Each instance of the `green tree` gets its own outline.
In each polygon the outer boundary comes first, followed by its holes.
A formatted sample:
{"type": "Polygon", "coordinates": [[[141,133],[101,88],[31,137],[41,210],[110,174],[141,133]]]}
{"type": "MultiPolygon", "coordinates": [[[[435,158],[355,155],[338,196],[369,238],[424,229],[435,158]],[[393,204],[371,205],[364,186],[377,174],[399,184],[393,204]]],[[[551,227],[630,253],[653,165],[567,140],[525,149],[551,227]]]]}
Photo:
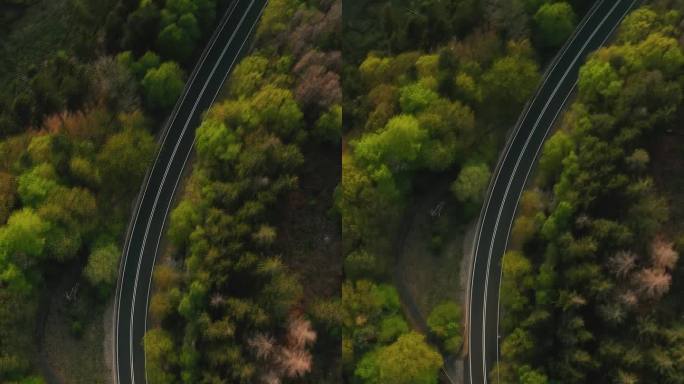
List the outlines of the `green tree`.
{"type": "Polygon", "coordinates": [[[257,38],[264,41],[273,37],[281,33],[287,29],[291,20],[299,6],[299,3],[295,0],[273,0],[265,9],[257,30],[257,38]]]}
{"type": "Polygon", "coordinates": [[[128,197],[139,188],[137,184],[143,178],[149,162],[152,158],[155,148],[154,138],[145,130],[128,128],[123,131],[109,137],[98,156],[97,161],[107,188],[112,193],[122,193],[128,197]]]}
{"type": "Polygon", "coordinates": [[[176,362],[175,348],[171,336],[166,332],[159,328],[155,328],[146,332],[143,341],[146,359],[147,378],[151,384],[170,384],[175,382],[174,376],[168,369],[176,362]]]}
{"type": "Polygon", "coordinates": [[[5,255],[16,262],[18,265],[27,266],[35,264],[43,255],[46,242],[46,236],[50,228],[49,223],[45,222],[35,211],[29,208],[24,209],[13,212],[5,226],[0,228],[0,255],[5,255]]]}
{"type": "Polygon", "coordinates": [[[371,133],[363,136],[354,146],[354,154],[361,162],[375,168],[384,163],[396,170],[415,168],[423,146],[428,137],[428,133],[420,127],[418,120],[410,115],[399,115],[392,118],[387,124],[384,129],[377,133],[371,133]]]}
{"type": "Polygon", "coordinates": [[[547,3],[542,5],[538,10],[534,16],[534,20],[537,30],[536,35],[539,39],[540,44],[544,47],[557,47],[562,45],[568,38],[575,28],[576,20],[576,16],[570,4],[563,2],[547,3]]]}
{"type": "Polygon", "coordinates": [[[509,318],[513,318],[523,312],[529,302],[528,294],[534,283],[534,277],[532,273],[532,263],[521,252],[515,251],[507,251],[503,258],[501,290],[501,303],[503,308],[510,312],[509,318]]]}
{"type": "Polygon", "coordinates": [[[235,131],[227,126],[223,122],[212,119],[205,119],[196,131],[196,144],[198,155],[201,161],[210,166],[213,165],[224,164],[236,159],[242,148],[242,143],[235,131]]]}
{"type": "Polygon", "coordinates": [[[399,101],[403,112],[409,114],[414,114],[421,111],[437,100],[439,96],[437,93],[429,89],[418,83],[405,86],[400,89],[400,96],[399,101]]]}
{"type": "Polygon", "coordinates": [[[646,38],[649,34],[653,32],[661,26],[658,15],[656,12],[649,8],[645,7],[642,7],[628,14],[620,25],[620,28],[618,36],[619,41],[622,42],[636,43],[646,38]]]}
{"type": "Polygon", "coordinates": [[[184,73],[176,63],[172,62],[164,62],[157,68],[153,68],[147,71],[142,81],[142,86],[145,93],[145,99],[150,108],[160,112],[166,112],[172,108],[183,91],[184,85],[184,73]]]}
{"type": "Polygon", "coordinates": [[[562,171],[563,161],[565,158],[573,148],[574,144],[571,138],[566,132],[560,130],[553,134],[544,145],[542,153],[539,160],[538,171],[544,185],[549,186],[553,184],[562,171]]]}
{"type": "Polygon", "coordinates": [[[177,21],[165,26],[160,32],[157,41],[157,46],[163,57],[186,63],[194,51],[198,40],[201,34],[197,21],[194,15],[190,14],[183,14],[177,21]]]}
{"type": "Polygon", "coordinates": [[[157,36],[159,29],[160,17],[160,13],[159,9],[154,2],[148,2],[141,6],[128,15],[124,29],[124,33],[122,39],[121,44],[124,49],[131,50],[137,55],[141,54],[150,48],[154,36],[157,36]]]}
{"type": "Polygon", "coordinates": [[[479,205],[482,201],[491,176],[491,172],[486,164],[467,165],[461,170],[457,179],[452,185],[451,189],[460,202],[469,203],[479,205]]]}
{"type": "Polygon", "coordinates": [[[623,81],[609,63],[608,63],[595,58],[590,60],[581,67],[578,82],[579,93],[582,101],[590,105],[595,105],[605,99],[611,99],[618,95],[622,88],[623,81]]]}
{"type": "Polygon", "coordinates": [[[301,128],[303,115],[297,103],[294,99],[293,93],[289,90],[267,85],[255,94],[252,100],[252,106],[257,113],[260,123],[269,128],[270,131],[275,133],[284,138],[292,137],[301,128]]]}
{"type": "Polygon", "coordinates": [[[17,191],[22,202],[25,206],[36,207],[41,203],[56,189],[58,185],[56,181],[56,172],[50,164],[44,163],[33,168],[19,177],[17,191]]]}
{"type": "Polygon", "coordinates": [[[400,336],[409,332],[409,327],[407,323],[401,315],[392,315],[382,319],[380,324],[379,337],[380,342],[385,343],[390,343],[396,340],[400,336]]]}
{"type": "Polygon", "coordinates": [[[526,56],[507,56],[496,60],[493,65],[483,76],[483,87],[484,97],[492,107],[498,108],[506,113],[503,114],[507,119],[520,112],[520,109],[533,93],[538,83],[539,78],[538,67],[534,60],[526,56]]]}
{"type": "Polygon", "coordinates": [[[433,308],[427,320],[428,325],[431,331],[440,338],[446,351],[450,353],[457,353],[461,346],[463,338],[462,331],[462,313],[460,308],[456,303],[450,302],[445,302],[433,308]]]}
{"type": "Polygon", "coordinates": [[[389,346],[379,348],[375,351],[366,354],[359,363],[354,374],[361,379],[364,384],[383,384],[387,383],[406,384],[437,384],[439,369],[443,364],[442,357],[425,342],[423,336],[415,332],[410,333],[400,336],[398,340],[389,346]]]}
{"type": "Polygon", "coordinates": [[[112,286],[116,280],[118,269],[119,260],[121,253],[117,246],[113,244],[108,244],[94,249],[89,256],[88,263],[85,269],[85,277],[94,285],[98,285],[102,284],[112,286]]]}
{"type": "Polygon", "coordinates": [[[172,212],[168,233],[169,237],[174,244],[178,246],[183,246],[188,243],[191,234],[200,223],[201,217],[201,212],[198,206],[192,202],[184,198],[172,212]]]}
{"type": "Polygon", "coordinates": [[[229,82],[229,89],[234,97],[244,96],[249,97],[253,95],[262,85],[264,81],[269,62],[267,58],[259,55],[251,55],[240,61],[231,74],[229,82]]]}

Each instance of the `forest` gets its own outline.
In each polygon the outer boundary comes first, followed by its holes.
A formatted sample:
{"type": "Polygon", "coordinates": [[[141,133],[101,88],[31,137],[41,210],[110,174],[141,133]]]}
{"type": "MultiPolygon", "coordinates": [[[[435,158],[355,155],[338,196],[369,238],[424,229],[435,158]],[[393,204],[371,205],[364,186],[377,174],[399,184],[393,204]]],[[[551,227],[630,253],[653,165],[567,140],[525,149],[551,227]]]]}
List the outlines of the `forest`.
{"type": "MultiPolygon", "coordinates": [[[[444,203],[454,207],[457,226],[450,228],[438,223],[430,241],[433,262],[449,237],[463,236],[460,232],[477,218],[493,167],[506,135],[539,82],[542,68],[569,36],[590,2],[538,1],[477,1],[471,0],[426,2],[407,0],[389,3],[374,1],[355,2],[345,8],[343,54],[348,59],[343,70],[343,133],[342,180],[336,202],[342,216],[343,248],[345,275],[342,291],[343,378],[345,382],[370,384],[379,383],[436,383],[452,370],[448,362],[459,359],[463,343],[462,300],[448,300],[438,303],[424,316],[425,330],[418,329],[415,319],[407,317],[412,305],[396,267],[398,263],[397,244],[402,244],[402,228],[426,191],[447,180],[451,194],[444,203]]],[[[445,289],[458,291],[458,283],[445,289]]]]}
{"type": "MultiPolygon", "coordinates": [[[[461,274],[433,276],[450,293],[416,298],[407,276],[430,263],[458,271],[467,260],[466,239],[477,218],[503,142],[557,52],[593,3],[589,0],[357,0],[270,0],[252,39],[249,54],[242,58],[196,131],[195,152],[170,218],[164,245],[155,268],[144,346],[149,383],[266,383],[436,384],[457,371],[465,347],[461,274]],[[428,229],[419,239],[428,251],[414,272],[405,259],[419,221],[428,229]]],[[[0,183],[0,383],[43,384],[58,376],[63,382],[90,383],[103,381],[102,334],[95,334],[112,299],[128,220],[166,119],[183,90],[187,75],[230,0],[0,0],[0,183]],[[54,325],[68,335],[54,336],[54,325]]],[[[684,4],[679,0],[654,0],[628,16],[609,45],[592,54],[581,69],[576,93],[543,149],[534,175],[521,199],[503,266],[501,293],[501,361],[490,374],[510,384],[684,382],[684,271],[677,260],[684,249],[682,156],[684,4]]]]}
{"type": "Polygon", "coordinates": [[[144,344],[147,360],[148,383],[279,383],[283,382],[322,383],[339,382],[340,341],[338,327],[341,266],[339,261],[339,215],[332,213],[333,190],[339,182],[340,136],[342,122],[340,73],[341,1],[272,0],[268,4],[257,29],[252,51],[236,66],[219,101],[208,111],[196,133],[196,155],[180,201],[172,212],[168,235],[174,247],[154,272],[154,293],[150,305],[150,317],[156,325],[145,334],[144,344]]]}
{"type": "MultiPolygon", "coordinates": [[[[68,283],[63,320],[71,338],[79,339],[91,324],[101,324],[101,316],[114,291],[123,237],[134,200],[156,147],[154,138],[184,87],[185,72],[193,63],[193,53],[199,50],[228,2],[211,0],[121,1],[66,0],[58,2],[5,0],[0,6],[7,9],[9,27],[0,30],[3,43],[2,78],[8,80],[0,93],[0,381],[4,383],[43,384],[41,345],[46,321],[51,322],[50,302],[57,303],[64,292],[59,290],[68,283]],[[23,18],[33,18],[43,5],[65,12],[70,22],[68,30],[63,32],[62,20],[33,19],[36,28],[65,34],[60,44],[50,41],[27,42],[33,32],[22,28],[23,18]],[[29,48],[35,48],[30,64],[25,62],[29,48]]],[[[58,372],[71,382],[92,382],[103,377],[77,378],[71,372],[58,372]]],[[[102,340],[94,340],[93,350],[102,351],[102,340]]]]}
{"type": "Polygon", "coordinates": [[[521,200],[507,252],[503,260],[501,362],[493,373],[506,383],[634,383],[641,382],[684,383],[684,327],[681,300],[683,274],[678,258],[684,250],[682,219],[681,171],[682,71],[684,64],[682,17],[682,3],[668,1],[653,1],[628,15],[612,42],[591,55],[581,68],[577,93],[557,129],[544,146],[534,178],[521,200]]]}

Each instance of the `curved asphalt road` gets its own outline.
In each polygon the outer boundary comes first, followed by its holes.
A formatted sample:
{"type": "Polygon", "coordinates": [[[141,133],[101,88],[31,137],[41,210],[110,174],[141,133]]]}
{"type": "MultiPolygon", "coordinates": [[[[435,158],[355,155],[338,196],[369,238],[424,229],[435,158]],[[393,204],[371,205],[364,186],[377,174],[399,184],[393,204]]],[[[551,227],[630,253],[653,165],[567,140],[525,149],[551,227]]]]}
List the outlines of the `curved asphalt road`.
{"type": "Polygon", "coordinates": [[[152,272],[157,251],[172,198],[193,145],[195,128],[199,125],[201,115],[213,102],[221,87],[240,55],[247,46],[247,42],[268,0],[235,0],[228,9],[188,81],[183,94],[177,103],[167,123],[157,157],[143,184],[129,227],[117,284],[114,315],[114,359],[113,363],[115,383],[127,384],[131,383],[146,384],[145,359],[142,341],[146,328],[147,311],[152,272]]]}
{"type": "MultiPolygon", "coordinates": [[[[473,384],[487,383],[489,373],[498,359],[499,288],[501,277],[501,260],[506,248],[517,205],[528,176],[549,131],[576,85],[579,69],[587,54],[603,45],[627,13],[637,5],[638,0],[598,0],[582,21],[573,35],[550,66],[533,100],[527,106],[506,146],[497,166],[478,225],[469,293],[470,308],[468,322],[468,357],[465,371],[466,383],[473,384]]],[[[492,376],[491,381],[497,383],[497,378],[492,376]]]]}

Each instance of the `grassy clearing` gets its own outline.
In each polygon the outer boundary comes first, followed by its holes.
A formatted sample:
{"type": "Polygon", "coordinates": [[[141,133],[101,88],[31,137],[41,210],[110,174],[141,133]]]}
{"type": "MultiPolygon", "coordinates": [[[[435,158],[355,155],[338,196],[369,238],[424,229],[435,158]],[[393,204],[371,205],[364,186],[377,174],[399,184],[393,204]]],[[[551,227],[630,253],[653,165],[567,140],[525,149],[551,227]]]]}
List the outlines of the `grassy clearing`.
{"type": "Polygon", "coordinates": [[[103,319],[105,308],[101,306],[93,307],[92,303],[86,298],[85,292],[80,292],[75,300],[70,302],[66,298],[65,289],[59,289],[54,291],[50,311],[45,326],[42,357],[44,367],[48,370],[48,374],[60,382],[74,384],[93,384],[108,383],[111,373],[106,366],[103,342],[105,338],[105,332],[103,319]],[[73,326],[73,312],[83,310],[90,311],[90,318],[82,324],[82,329],[79,336],[75,337],[73,326]]]}
{"type": "Polygon", "coordinates": [[[408,230],[403,249],[400,253],[398,267],[402,282],[416,305],[423,319],[427,318],[434,307],[445,301],[453,301],[462,306],[462,294],[460,277],[466,227],[459,220],[460,211],[448,188],[448,183],[444,182],[424,195],[416,198],[413,219],[408,230]]]}

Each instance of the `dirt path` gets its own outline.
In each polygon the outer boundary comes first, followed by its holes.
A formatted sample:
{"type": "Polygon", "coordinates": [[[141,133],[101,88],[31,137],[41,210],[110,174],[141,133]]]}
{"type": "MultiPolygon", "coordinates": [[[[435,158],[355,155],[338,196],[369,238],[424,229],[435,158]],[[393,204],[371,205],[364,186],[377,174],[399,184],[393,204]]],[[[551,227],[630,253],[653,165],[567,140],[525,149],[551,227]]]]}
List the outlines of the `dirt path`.
{"type": "MultiPolygon", "coordinates": [[[[405,315],[412,328],[426,335],[429,343],[436,346],[440,342],[430,334],[427,322],[427,317],[432,308],[443,301],[453,301],[466,308],[466,297],[474,224],[463,225],[454,220],[459,214],[456,204],[450,197],[449,184],[443,180],[438,183],[433,183],[429,191],[417,197],[407,210],[398,231],[393,251],[396,256],[396,261],[393,272],[394,283],[399,294],[405,315]],[[436,253],[430,248],[431,230],[440,215],[445,215],[448,225],[441,251],[436,253]]],[[[444,356],[445,363],[441,381],[445,383],[459,384],[463,382],[463,361],[461,355],[444,356]]]]}

